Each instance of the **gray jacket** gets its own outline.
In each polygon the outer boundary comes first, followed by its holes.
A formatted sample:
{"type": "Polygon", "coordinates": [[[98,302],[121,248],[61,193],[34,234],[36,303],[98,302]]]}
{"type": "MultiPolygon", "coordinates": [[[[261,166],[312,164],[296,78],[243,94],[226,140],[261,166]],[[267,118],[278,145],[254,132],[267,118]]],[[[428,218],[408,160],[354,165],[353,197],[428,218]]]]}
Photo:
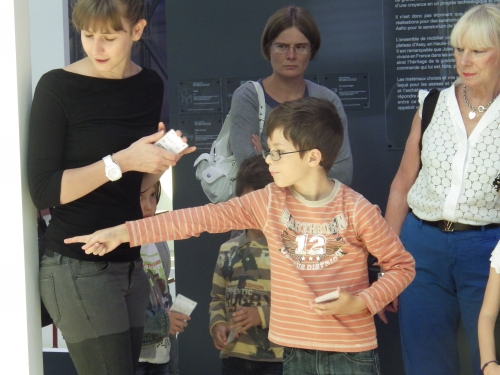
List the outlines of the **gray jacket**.
{"type": "MultiPolygon", "coordinates": [[[[251,142],[251,135],[259,133],[258,102],[257,94],[254,86],[250,81],[242,85],[234,92],[231,103],[230,130],[230,141],[232,150],[239,165],[249,157],[257,154],[251,142]]],[[[318,85],[310,81],[305,80],[310,97],[324,98],[330,101],[335,105],[341,120],[344,127],[344,142],[337,158],[328,175],[331,178],[335,178],[348,186],[352,181],[353,169],[353,162],[348,131],[347,118],[341,102],[339,98],[334,92],[323,86],[318,85]]],[[[261,136],[262,145],[267,148],[267,139],[264,132],[261,136]]],[[[266,120],[272,108],[266,103],[266,120]]]]}

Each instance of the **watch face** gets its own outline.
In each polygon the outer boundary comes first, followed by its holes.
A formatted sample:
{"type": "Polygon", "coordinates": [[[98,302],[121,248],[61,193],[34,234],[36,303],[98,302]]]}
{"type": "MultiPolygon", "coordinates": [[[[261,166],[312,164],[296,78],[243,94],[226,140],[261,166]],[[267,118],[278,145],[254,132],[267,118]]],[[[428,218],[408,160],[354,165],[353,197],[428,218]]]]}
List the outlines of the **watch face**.
{"type": "Polygon", "coordinates": [[[105,171],[106,177],[112,181],[116,181],[122,177],[122,173],[120,168],[118,164],[114,162],[110,154],[109,156],[104,157],[103,160],[105,164],[105,171]]]}
{"type": "Polygon", "coordinates": [[[121,177],[121,172],[116,166],[112,166],[114,167],[110,168],[108,172],[110,180],[111,179],[117,179],[121,177]]]}

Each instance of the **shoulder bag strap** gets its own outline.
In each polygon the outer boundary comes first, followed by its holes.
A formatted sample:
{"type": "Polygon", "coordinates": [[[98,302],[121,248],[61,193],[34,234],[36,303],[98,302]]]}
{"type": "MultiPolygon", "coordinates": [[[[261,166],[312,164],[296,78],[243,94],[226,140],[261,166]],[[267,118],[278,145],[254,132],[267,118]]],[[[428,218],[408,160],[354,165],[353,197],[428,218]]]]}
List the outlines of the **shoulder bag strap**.
{"type": "Polygon", "coordinates": [[[430,123],[432,119],[437,102],[439,98],[440,91],[434,88],[428,94],[425,98],[423,104],[421,124],[421,132],[420,145],[420,149],[422,149],[422,138],[425,131],[430,123]]]}
{"type": "Polygon", "coordinates": [[[259,135],[262,133],[265,120],[266,108],[265,98],[263,89],[260,83],[256,81],[251,81],[254,85],[257,92],[258,99],[259,105],[259,135]]]}

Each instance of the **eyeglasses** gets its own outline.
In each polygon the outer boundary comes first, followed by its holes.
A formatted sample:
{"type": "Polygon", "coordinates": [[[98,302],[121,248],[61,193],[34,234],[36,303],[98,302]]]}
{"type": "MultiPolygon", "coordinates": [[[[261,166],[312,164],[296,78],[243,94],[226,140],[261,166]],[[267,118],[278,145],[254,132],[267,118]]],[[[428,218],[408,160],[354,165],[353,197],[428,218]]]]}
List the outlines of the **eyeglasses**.
{"type": "Polygon", "coordinates": [[[284,152],[273,150],[270,151],[262,150],[262,155],[266,160],[267,156],[271,156],[271,160],[275,161],[279,161],[280,160],[282,155],[290,154],[294,153],[310,151],[311,150],[301,150],[289,152],[284,152]]]}
{"type": "Polygon", "coordinates": [[[274,52],[283,54],[288,52],[291,48],[292,49],[298,54],[304,55],[309,53],[312,46],[301,44],[293,46],[288,45],[279,43],[273,43],[271,47],[274,52]]]}

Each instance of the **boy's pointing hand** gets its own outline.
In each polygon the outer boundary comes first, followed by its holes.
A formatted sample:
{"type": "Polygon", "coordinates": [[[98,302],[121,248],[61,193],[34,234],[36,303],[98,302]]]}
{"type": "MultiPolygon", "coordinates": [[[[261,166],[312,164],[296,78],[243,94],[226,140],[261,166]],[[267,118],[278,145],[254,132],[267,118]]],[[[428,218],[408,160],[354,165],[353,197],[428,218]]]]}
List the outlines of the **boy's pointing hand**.
{"type": "Polygon", "coordinates": [[[92,254],[102,256],[110,252],[122,243],[129,242],[130,240],[127,228],[125,224],[97,231],[92,234],[72,237],[64,240],[64,243],[68,244],[77,243],[86,243],[82,247],[86,254],[92,254]]]}

